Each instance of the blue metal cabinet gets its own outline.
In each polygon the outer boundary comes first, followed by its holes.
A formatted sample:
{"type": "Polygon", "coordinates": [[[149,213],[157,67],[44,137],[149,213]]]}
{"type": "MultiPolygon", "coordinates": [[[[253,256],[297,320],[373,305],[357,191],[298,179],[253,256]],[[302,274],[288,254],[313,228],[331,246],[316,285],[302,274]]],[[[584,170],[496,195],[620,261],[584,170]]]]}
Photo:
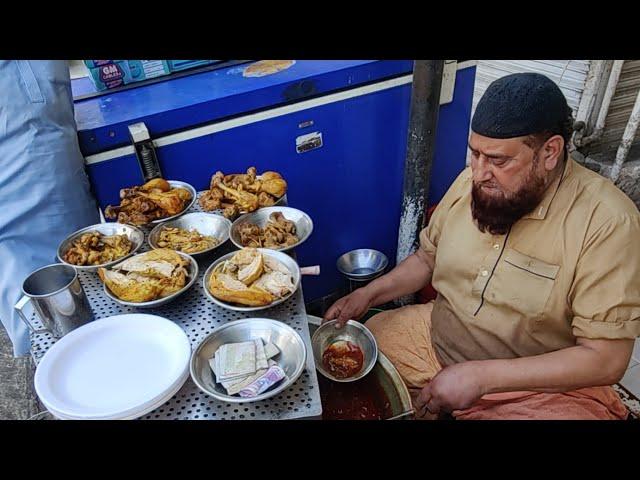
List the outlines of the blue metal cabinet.
{"type": "MultiPolygon", "coordinates": [[[[283,174],[289,185],[288,204],[307,212],[314,220],[314,234],[297,250],[300,266],[320,264],[321,276],[303,278],[305,296],[308,301],[329,294],[340,285],[341,279],[335,267],[337,257],[348,250],[365,247],[377,249],[385,253],[393,264],[395,257],[402,195],[403,171],[411,89],[410,78],[411,62],[381,62],[376,71],[376,62],[353,62],[354,72],[349,73],[344,62],[338,62],[345,84],[336,83],[337,73],[329,68],[330,62],[309,62],[292,84],[285,82],[272,92],[267,89],[259,95],[253,89],[244,93],[249,97],[238,103],[238,110],[267,102],[264,108],[245,110],[235,116],[225,115],[209,122],[197,122],[185,129],[158,128],[157,124],[185,123],[184,113],[172,115],[171,111],[154,119],[156,130],[150,128],[153,137],[157,139],[157,152],[164,178],[187,181],[200,190],[207,188],[212,174],[219,170],[228,173],[243,171],[254,164],[259,171],[275,170],[283,174]],[[313,132],[322,133],[322,147],[301,153],[296,151],[296,138],[313,132]],[[303,80],[318,91],[320,85],[329,85],[322,93],[293,100],[284,93],[300,85],[303,80]],[[308,75],[315,68],[323,72],[308,75]],[[371,70],[363,74],[363,65],[371,70]]],[[[441,107],[431,187],[431,202],[438,201],[456,176],[464,167],[475,66],[458,70],[453,102],[441,107]]],[[[89,177],[101,207],[118,202],[118,189],[143,181],[135,155],[120,141],[119,150],[105,155],[93,143],[86,145],[89,177]]],[[[119,128],[128,121],[120,117],[117,125],[100,125],[100,131],[119,128]]],[[[216,114],[211,106],[199,113],[198,119],[216,114]]],[[[86,130],[80,138],[89,139],[98,132],[86,130]]],[[[128,123],[145,120],[138,115],[128,123]]]]}

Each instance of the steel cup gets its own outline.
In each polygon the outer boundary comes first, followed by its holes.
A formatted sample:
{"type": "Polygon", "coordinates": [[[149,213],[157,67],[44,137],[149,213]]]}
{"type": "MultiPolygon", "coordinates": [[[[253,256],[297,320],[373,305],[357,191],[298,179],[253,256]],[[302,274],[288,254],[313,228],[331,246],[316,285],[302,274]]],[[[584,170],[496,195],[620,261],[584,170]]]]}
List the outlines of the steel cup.
{"type": "Polygon", "coordinates": [[[77,271],[71,266],[63,264],[52,264],[34,271],[23,281],[22,290],[24,295],[14,307],[18,312],[21,318],[35,334],[49,332],[56,338],[60,338],[75,329],[93,320],[93,315],[86,295],[79,280],[77,271]],[[44,327],[40,329],[35,328],[28,319],[23,310],[30,300],[44,327]]]}

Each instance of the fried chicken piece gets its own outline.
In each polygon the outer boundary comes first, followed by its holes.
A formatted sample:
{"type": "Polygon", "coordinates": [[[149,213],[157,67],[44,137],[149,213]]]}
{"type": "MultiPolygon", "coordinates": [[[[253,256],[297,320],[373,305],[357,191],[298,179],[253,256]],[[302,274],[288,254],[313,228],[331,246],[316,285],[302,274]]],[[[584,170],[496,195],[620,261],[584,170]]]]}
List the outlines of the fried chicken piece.
{"type": "Polygon", "coordinates": [[[216,185],[224,180],[224,175],[221,171],[217,171],[212,177],[210,183],[210,190],[212,190],[216,189],[216,185]]]}
{"type": "Polygon", "coordinates": [[[259,193],[258,194],[258,203],[259,207],[266,207],[275,205],[275,199],[269,194],[265,192],[261,192],[259,193]]]}
{"type": "Polygon", "coordinates": [[[170,184],[165,180],[161,178],[155,178],[150,180],[139,188],[141,190],[146,192],[150,192],[154,190],[158,190],[162,192],[170,192],[171,188],[170,184]]]}
{"type": "Polygon", "coordinates": [[[258,248],[262,247],[262,242],[261,238],[262,234],[262,229],[255,225],[249,223],[245,223],[239,227],[238,231],[240,238],[241,244],[246,247],[258,248]]]}
{"type": "Polygon", "coordinates": [[[107,286],[115,296],[124,301],[131,302],[144,302],[153,300],[159,297],[160,288],[157,284],[149,282],[138,282],[133,278],[131,278],[121,272],[108,270],[101,267],[98,271],[99,277],[107,286]]]}
{"type": "Polygon", "coordinates": [[[227,186],[231,188],[238,189],[242,186],[242,190],[254,191],[257,189],[253,186],[256,181],[257,173],[255,167],[250,167],[245,174],[233,174],[224,176],[223,183],[227,186]]]}
{"type": "Polygon", "coordinates": [[[260,254],[253,263],[242,268],[238,270],[238,280],[239,280],[246,285],[249,286],[259,278],[264,273],[262,256],[260,254]]]}
{"type": "Polygon", "coordinates": [[[277,298],[281,298],[288,294],[294,290],[294,285],[290,274],[286,274],[279,271],[272,271],[261,276],[252,286],[258,288],[262,289],[267,291],[277,298]]]}
{"type": "Polygon", "coordinates": [[[203,210],[207,211],[211,211],[216,210],[222,208],[222,196],[219,189],[216,188],[215,190],[208,190],[201,195],[199,199],[199,203],[203,210]]]}
{"type": "Polygon", "coordinates": [[[291,273],[283,264],[253,248],[246,248],[237,252],[227,261],[217,266],[209,281],[208,288],[213,296],[222,300],[243,305],[256,306],[265,306],[294,290],[291,273]]]}
{"type": "Polygon", "coordinates": [[[268,222],[263,229],[255,225],[247,223],[240,226],[239,230],[240,240],[243,246],[248,247],[261,247],[277,249],[296,244],[299,240],[296,234],[296,228],[295,223],[285,218],[281,212],[275,212],[270,215],[268,222]]]}
{"type": "Polygon", "coordinates": [[[287,184],[285,180],[281,178],[275,178],[261,181],[260,186],[260,192],[265,192],[278,198],[283,196],[286,192],[287,188],[287,184]]]}
{"type": "Polygon", "coordinates": [[[246,266],[252,263],[256,257],[263,255],[259,251],[253,248],[246,248],[241,250],[240,250],[233,255],[229,261],[230,264],[234,264],[240,267],[246,266]]]}
{"type": "Polygon", "coordinates": [[[158,193],[153,192],[140,194],[145,196],[154,203],[155,203],[157,207],[165,211],[165,216],[171,216],[179,213],[185,208],[185,201],[181,198],[179,193],[175,192],[176,189],[168,192],[158,193]]]}
{"type": "Polygon", "coordinates": [[[98,269],[98,274],[112,293],[122,300],[137,303],[149,301],[165,297],[183,288],[187,281],[188,273],[187,268],[190,262],[172,250],[166,249],[157,249],[130,258],[108,270],[103,268],[98,269]]]}
{"type": "Polygon", "coordinates": [[[242,210],[248,212],[255,211],[258,207],[258,197],[252,193],[240,190],[235,190],[226,186],[221,183],[217,186],[230,196],[234,200],[236,205],[242,210]]]}
{"type": "Polygon", "coordinates": [[[150,217],[142,213],[133,211],[135,212],[130,213],[124,212],[120,212],[117,217],[118,224],[119,223],[134,225],[146,225],[151,221],[150,217]]]}
{"type": "Polygon", "coordinates": [[[130,188],[124,188],[120,190],[120,206],[108,206],[105,210],[105,217],[109,219],[117,218],[119,222],[137,225],[144,225],[155,220],[175,215],[183,211],[188,203],[193,198],[188,190],[181,188],[172,188],[166,180],[159,178],[151,180],[143,185],[130,188]]]}
{"type": "Polygon", "coordinates": [[[217,272],[211,275],[208,287],[211,294],[215,297],[226,302],[234,303],[247,306],[263,306],[268,305],[274,301],[274,297],[267,291],[253,287],[248,287],[243,283],[227,274],[217,272]]]}
{"type": "Polygon", "coordinates": [[[233,220],[239,216],[240,212],[240,210],[238,206],[234,204],[224,204],[224,203],[220,205],[223,207],[223,216],[228,219],[233,220]]]}
{"type": "Polygon", "coordinates": [[[279,173],[272,171],[264,171],[260,176],[261,181],[266,181],[274,179],[282,179],[282,177],[279,173]]]}
{"type": "Polygon", "coordinates": [[[273,212],[270,216],[270,220],[269,224],[287,233],[291,233],[296,234],[296,229],[294,221],[287,220],[281,212],[273,212]]]}
{"type": "Polygon", "coordinates": [[[176,188],[171,191],[172,193],[175,192],[175,193],[185,204],[191,201],[192,197],[191,192],[190,193],[187,189],[181,188],[176,188]]]}

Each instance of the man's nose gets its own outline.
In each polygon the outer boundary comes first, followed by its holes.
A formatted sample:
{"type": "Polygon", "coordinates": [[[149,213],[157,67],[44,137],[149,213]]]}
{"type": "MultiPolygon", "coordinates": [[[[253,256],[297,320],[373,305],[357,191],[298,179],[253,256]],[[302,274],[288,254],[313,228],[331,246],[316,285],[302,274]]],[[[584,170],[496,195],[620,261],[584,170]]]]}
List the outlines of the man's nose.
{"type": "Polygon", "coordinates": [[[473,178],[474,182],[478,183],[485,182],[491,179],[492,175],[487,161],[481,154],[472,165],[472,170],[473,178]]]}

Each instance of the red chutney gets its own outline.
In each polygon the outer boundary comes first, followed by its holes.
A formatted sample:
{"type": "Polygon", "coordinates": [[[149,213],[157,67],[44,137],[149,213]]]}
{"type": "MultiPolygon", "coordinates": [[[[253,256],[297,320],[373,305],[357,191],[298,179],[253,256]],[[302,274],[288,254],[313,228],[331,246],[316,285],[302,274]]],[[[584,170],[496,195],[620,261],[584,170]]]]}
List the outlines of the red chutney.
{"type": "Polygon", "coordinates": [[[364,363],[364,355],[360,347],[349,341],[340,340],[333,343],[325,350],[322,357],[324,368],[332,375],[336,378],[342,379],[351,377],[355,375],[361,370],[364,363]]]}
{"type": "Polygon", "coordinates": [[[370,374],[362,379],[348,383],[340,383],[329,380],[321,375],[318,376],[322,406],[323,410],[322,416],[323,420],[384,420],[393,416],[390,402],[375,374],[370,374]]]}

